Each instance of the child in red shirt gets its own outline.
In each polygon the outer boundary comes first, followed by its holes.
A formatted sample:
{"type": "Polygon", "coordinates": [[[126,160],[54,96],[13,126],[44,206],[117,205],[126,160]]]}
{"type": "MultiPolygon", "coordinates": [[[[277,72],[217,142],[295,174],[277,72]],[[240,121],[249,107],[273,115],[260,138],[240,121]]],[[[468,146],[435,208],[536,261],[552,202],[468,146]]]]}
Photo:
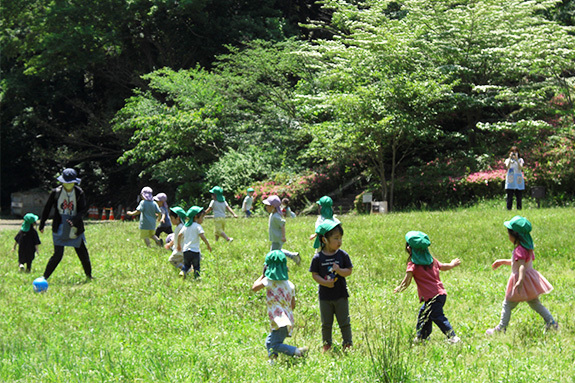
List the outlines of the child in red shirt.
{"type": "Polygon", "coordinates": [[[448,338],[448,342],[453,343],[457,343],[461,340],[455,333],[451,325],[443,312],[443,307],[445,303],[447,294],[439,277],[439,270],[449,270],[460,265],[461,261],[457,258],[446,264],[441,263],[436,259],[432,257],[428,249],[430,245],[429,237],[425,233],[418,231],[410,231],[405,235],[406,243],[406,250],[409,254],[407,265],[406,275],[400,285],[394,289],[395,294],[404,290],[410,285],[412,279],[416,281],[420,302],[425,302],[420,309],[417,324],[417,335],[415,341],[420,342],[427,339],[431,335],[432,329],[432,323],[435,323],[448,338]]]}

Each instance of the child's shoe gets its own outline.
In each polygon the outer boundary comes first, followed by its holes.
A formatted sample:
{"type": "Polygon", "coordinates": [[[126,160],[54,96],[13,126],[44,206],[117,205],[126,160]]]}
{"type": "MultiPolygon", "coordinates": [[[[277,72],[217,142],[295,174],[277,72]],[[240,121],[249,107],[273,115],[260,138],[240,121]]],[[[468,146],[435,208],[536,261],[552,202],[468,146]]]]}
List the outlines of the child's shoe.
{"type": "Polygon", "coordinates": [[[505,329],[500,328],[498,324],[495,328],[490,329],[486,330],[485,334],[489,336],[490,336],[496,333],[501,332],[505,332],[505,329]]]}
{"type": "Polygon", "coordinates": [[[330,351],[332,346],[329,344],[324,344],[322,348],[322,352],[325,352],[323,353],[330,351]]]}
{"type": "Polygon", "coordinates": [[[270,366],[274,366],[276,364],[277,356],[278,355],[274,355],[270,356],[270,357],[268,361],[268,363],[270,366]]]}
{"type": "Polygon", "coordinates": [[[451,344],[456,344],[460,342],[461,340],[458,336],[454,335],[456,336],[453,336],[447,339],[447,342],[451,344]]]}
{"type": "Polygon", "coordinates": [[[301,261],[301,257],[300,257],[299,253],[296,253],[293,259],[296,264],[296,265],[300,265],[301,261]]]}
{"type": "Polygon", "coordinates": [[[428,339],[424,339],[418,336],[416,336],[413,341],[414,344],[424,344],[427,340],[428,339]]]}
{"type": "Polygon", "coordinates": [[[550,331],[557,331],[559,328],[559,326],[557,322],[555,321],[551,321],[553,322],[547,323],[545,328],[544,333],[546,333],[550,331]]]}
{"type": "Polygon", "coordinates": [[[304,357],[307,353],[309,350],[309,348],[304,346],[304,347],[297,348],[295,352],[295,356],[298,357],[304,357]]]}
{"type": "Polygon", "coordinates": [[[24,272],[25,270],[25,266],[24,264],[20,264],[19,267],[19,272],[24,272]]]}

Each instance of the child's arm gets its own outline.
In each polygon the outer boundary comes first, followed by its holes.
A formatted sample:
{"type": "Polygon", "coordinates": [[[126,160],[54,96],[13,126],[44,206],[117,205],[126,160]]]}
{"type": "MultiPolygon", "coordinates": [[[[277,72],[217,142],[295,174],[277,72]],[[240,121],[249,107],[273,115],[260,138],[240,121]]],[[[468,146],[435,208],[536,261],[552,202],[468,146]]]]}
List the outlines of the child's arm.
{"type": "Polygon", "coordinates": [[[347,277],[352,274],[352,268],[340,268],[338,264],[336,263],[334,263],[332,267],[334,272],[342,277],[347,277]]]}
{"type": "Polygon", "coordinates": [[[183,233],[181,230],[177,237],[176,248],[179,253],[180,251],[181,253],[182,249],[181,241],[183,237],[183,233]]]}
{"type": "Polygon", "coordinates": [[[130,216],[135,216],[140,214],[140,211],[136,210],[132,211],[129,211],[125,213],[130,216]]]}
{"type": "Polygon", "coordinates": [[[404,291],[410,284],[413,277],[413,276],[412,272],[406,272],[405,276],[400,285],[395,288],[394,291],[396,293],[404,291]]]}
{"type": "Polygon", "coordinates": [[[36,254],[39,254],[39,245],[35,245],[35,250],[36,254]]]}
{"type": "Polygon", "coordinates": [[[439,263],[440,269],[443,271],[449,270],[461,264],[461,262],[459,258],[456,258],[449,263],[447,264],[439,263]]]}
{"type": "Polygon", "coordinates": [[[226,204],[226,207],[229,212],[235,217],[233,218],[238,218],[238,217],[234,211],[232,210],[230,206],[226,204]]]}
{"type": "Polygon", "coordinates": [[[312,272],[312,276],[315,281],[319,284],[325,287],[332,288],[334,287],[335,280],[328,280],[321,277],[318,273],[312,272]]]}
{"type": "Polygon", "coordinates": [[[282,225],[281,230],[282,236],[281,240],[282,242],[286,242],[285,226],[286,225],[282,225]]]}
{"type": "Polygon", "coordinates": [[[254,283],[251,289],[252,289],[253,292],[256,292],[264,288],[263,280],[265,277],[266,276],[262,274],[254,283]]]}
{"type": "Polygon", "coordinates": [[[212,212],[213,209],[212,206],[209,206],[205,211],[205,213],[206,215],[212,212]]]}
{"type": "Polygon", "coordinates": [[[521,289],[524,279],[525,269],[525,260],[521,259],[516,261],[520,266],[519,267],[518,273],[519,275],[516,283],[514,287],[515,290],[517,290],[521,289]]]}
{"type": "Polygon", "coordinates": [[[495,261],[494,261],[492,265],[492,268],[495,270],[502,265],[505,265],[510,266],[512,262],[512,260],[510,259],[499,259],[495,261]]]}
{"type": "Polygon", "coordinates": [[[200,237],[206,245],[209,251],[212,252],[212,250],[211,246],[204,233],[203,233],[199,235],[200,237]]]}
{"type": "Polygon", "coordinates": [[[291,301],[291,309],[294,310],[296,306],[296,300],[295,296],[294,296],[291,301]]]}
{"type": "Polygon", "coordinates": [[[18,245],[18,242],[15,241],[13,246],[12,251],[15,251],[18,245]]]}
{"type": "Polygon", "coordinates": [[[314,234],[310,235],[309,240],[313,240],[317,237],[317,233],[312,233],[314,234]]]}
{"type": "Polygon", "coordinates": [[[161,215],[160,221],[161,223],[165,223],[166,216],[163,212],[161,215]]]}
{"type": "Polygon", "coordinates": [[[172,240],[168,242],[164,245],[165,249],[170,249],[173,245],[175,241],[176,240],[172,240]]]}

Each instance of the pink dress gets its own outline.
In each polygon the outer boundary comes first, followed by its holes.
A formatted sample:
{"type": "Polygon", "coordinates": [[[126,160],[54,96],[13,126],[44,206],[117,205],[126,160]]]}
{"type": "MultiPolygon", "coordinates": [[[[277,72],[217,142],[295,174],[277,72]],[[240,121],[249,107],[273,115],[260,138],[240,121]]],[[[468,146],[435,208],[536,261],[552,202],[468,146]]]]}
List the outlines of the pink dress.
{"type": "Polygon", "coordinates": [[[545,294],[553,290],[553,286],[537,271],[533,267],[534,251],[526,249],[522,246],[517,246],[512,253],[512,273],[508,281],[506,291],[505,300],[512,302],[516,302],[529,301],[535,299],[541,294],[545,294]],[[516,262],[520,259],[525,261],[523,286],[517,292],[514,287],[519,277],[519,270],[520,264],[516,262]]]}

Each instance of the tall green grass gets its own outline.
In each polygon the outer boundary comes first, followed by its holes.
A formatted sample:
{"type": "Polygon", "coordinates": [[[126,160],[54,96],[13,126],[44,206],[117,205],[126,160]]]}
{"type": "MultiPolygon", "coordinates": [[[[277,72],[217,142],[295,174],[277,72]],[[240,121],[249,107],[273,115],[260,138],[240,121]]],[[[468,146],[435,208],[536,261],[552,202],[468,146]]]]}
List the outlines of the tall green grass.
{"type": "MultiPolygon", "coordinates": [[[[350,253],[355,272],[348,278],[354,345],[352,352],[344,352],[336,345],[331,353],[321,353],[321,331],[317,300],[317,286],[307,271],[313,252],[308,236],[313,232],[315,216],[287,220],[287,249],[301,252],[303,261],[299,267],[289,261],[290,278],[297,288],[296,331],[286,342],[312,348],[307,358],[297,359],[281,357],[275,367],[268,366],[264,341],[269,329],[264,293],[251,294],[250,287],[261,271],[264,257],[269,248],[266,218],[227,220],[227,233],[235,238],[232,243],[213,242],[213,221],[206,220],[203,226],[214,249],[211,254],[202,246],[202,278],[182,280],[168,261],[169,251],[145,248],[139,237],[136,223],[100,223],[88,225],[87,238],[96,280],[86,284],[79,260],[72,249],[66,249],[63,261],[50,279],[47,293],[34,294],[31,281],[41,275],[52,250],[51,235],[46,231],[32,274],[18,274],[17,254],[10,251],[16,230],[0,231],[0,382],[194,382],[198,381],[255,382],[532,382],[575,382],[575,340],[574,331],[575,253],[573,209],[529,209],[522,212],[534,225],[533,235],[536,246],[535,266],[556,288],[541,299],[562,326],[557,333],[544,334],[544,321],[524,303],[513,312],[508,333],[489,338],[483,332],[497,324],[510,268],[490,269],[493,259],[509,257],[512,249],[502,222],[514,215],[500,208],[483,205],[475,208],[435,212],[415,212],[373,216],[340,216],[345,230],[343,249],[350,253]],[[437,326],[426,345],[412,345],[419,306],[415,284],[399,295],[392,292],[405,273],[404,234],[410,230],[422,230],[431,236],[431,253],[441,261],[462,258],[462,266],[441,274],[449,296],[444,311],[463,342],[449,346],[437,326]]],[[[335,325],[333,342],[341,342],[339,330],[335,325]]]]}

